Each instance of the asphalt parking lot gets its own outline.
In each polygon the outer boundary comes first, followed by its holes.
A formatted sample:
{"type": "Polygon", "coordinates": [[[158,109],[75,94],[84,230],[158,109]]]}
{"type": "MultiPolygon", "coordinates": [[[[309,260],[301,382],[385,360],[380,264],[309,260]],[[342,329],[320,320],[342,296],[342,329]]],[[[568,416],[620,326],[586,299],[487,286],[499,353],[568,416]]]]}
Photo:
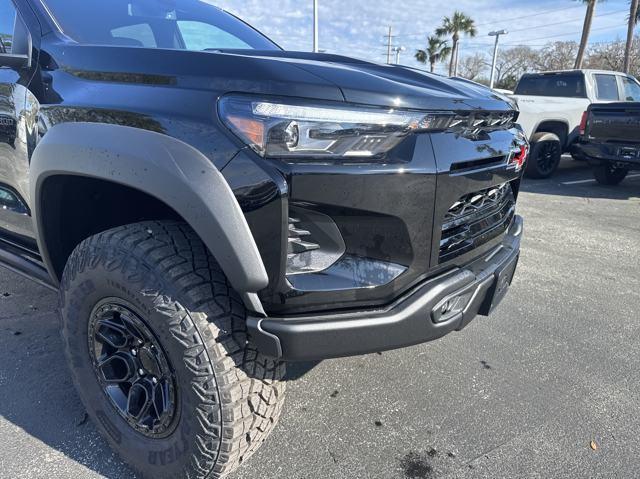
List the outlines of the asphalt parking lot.
{"type": "MultiPolygon", "coordinates": [[[[634,175],[617,188],[595,185],[586,166],[566,159],[558,175],[551,180],[526,183],[518,207],[526,222],[522,258],[511,292],[493,317],[477,319],[467,330],[430,344],[387,353],[290,367],[288,401],[281,422],[269,441],[233,478],[386,478],[484,478],[637,477],[640,466],[640,389],[637,373],[640,367],[640,175],[634,175]]],[[[5,270],[0,270],[0,478],[131,478],[132,474],[107,447],[88,420],[70,381],[59,337],[55,294],[5,270]]]]}

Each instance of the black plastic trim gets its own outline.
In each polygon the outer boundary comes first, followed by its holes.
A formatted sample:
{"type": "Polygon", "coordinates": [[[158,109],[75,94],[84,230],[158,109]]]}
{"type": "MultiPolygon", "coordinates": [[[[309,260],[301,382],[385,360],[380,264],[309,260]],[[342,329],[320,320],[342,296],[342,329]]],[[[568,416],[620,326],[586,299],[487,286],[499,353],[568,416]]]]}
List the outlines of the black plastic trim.
{"type": "Polygon", "coordinates": [[[39,284],[57,292],[58,288],[53,284],[52,279],[44,265],[31,257],[31,255],[27,253],[20,248],[9,244],[4,241],[0,241],[0,266],[23,276],[39,284]]]}
{"type": "Polygon", "coordinates": [[[519,256],[523,219],[517,215],[501,246],[463,268],[451,271],[422,284],[388,307],[379,310],[297,317],[253,319],[249,321],[248,326],[253,343],[265,354],[290,361],[308,361],[378,352],[421,343],[437,339],[455,330],[462,330],[477,314],[487,314],[495,308],[493,297],[496,283],[506,270],[510,281],[519,256]],[[432,311],[444,298],[471,290],[475,290],[469,302],[462,312],[444,322],[436,324],[430,320],[432,311]]]}

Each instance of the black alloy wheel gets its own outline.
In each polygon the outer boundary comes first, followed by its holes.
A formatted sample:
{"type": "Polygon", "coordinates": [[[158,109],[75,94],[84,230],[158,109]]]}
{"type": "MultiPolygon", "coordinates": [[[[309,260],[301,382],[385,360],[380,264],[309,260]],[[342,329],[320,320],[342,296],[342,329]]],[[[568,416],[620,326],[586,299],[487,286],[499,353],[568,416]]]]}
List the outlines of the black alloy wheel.
{"type": "Polygon", "coordinates": [[[233,289],[218,264],[194,231],[185,223],[169,220],[144,222],[121,226],[97,234],[81,242],[68,259],[61,282],[60,295],[63,343],[75,386],[91,420],[110,445],[141,479],[223,479],[252,456],[273,430],[281,413],[285,397],[285,364],[260,353],[250,341],[247,329],[247,312],[240,297],[233,289]]]}
{"type": "Polygon", "coordinates": [[[556,169],[558,161],[557,159],[561,156],[560,147],[557,142],[545,141],[540,146],[539,153],[535,161],[537,161],[539,170],[542,175],[549,175],[556,169]]]}
{"type": "Polygon", "coordinates": [[[530,178],[539,179],[543,179],[551,177],[559,166],[562,155],[562,146],[561,142],[555,134],[542,132],[532,136],[531,141],[531,152],[525,168],[525,175],[530,178]]]}
{"type": "Polygon", "coordinates": [[[177,404],[177,389],[174,374],[165,352],[151,331],[140,317],[116,298],[108,298],[98,303],[93,310],[89,323],[89,350],[95,373],[104,392],[120,415],[137,431],[148,437],[162,437],[172,432],[177,404]]]}

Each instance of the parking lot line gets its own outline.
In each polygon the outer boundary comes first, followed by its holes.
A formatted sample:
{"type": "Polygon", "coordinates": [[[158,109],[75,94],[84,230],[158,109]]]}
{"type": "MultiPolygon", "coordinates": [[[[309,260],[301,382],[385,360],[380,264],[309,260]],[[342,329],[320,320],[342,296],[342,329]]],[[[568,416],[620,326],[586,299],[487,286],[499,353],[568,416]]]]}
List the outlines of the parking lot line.
{"type": "MultiPolygon", "coordinates": [[[[583,184],[594,183],[597,181],[594,179],[588,179],[586,180],[581,180],[575,181],[563,182],[560,184],[567,185],[572,185],[583,184]]],[[[629,175],[626,177],[627,179],[632,178],[640,177],[640,174],[635,174],[633,175],[629,175]]]]}

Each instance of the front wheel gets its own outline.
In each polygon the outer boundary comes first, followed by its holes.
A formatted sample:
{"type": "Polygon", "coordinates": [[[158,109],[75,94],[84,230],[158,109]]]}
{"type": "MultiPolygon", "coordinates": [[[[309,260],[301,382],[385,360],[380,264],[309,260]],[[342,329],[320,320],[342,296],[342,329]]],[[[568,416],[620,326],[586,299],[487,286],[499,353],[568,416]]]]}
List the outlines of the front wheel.
{"type": "Polygon", "coordinates": [[[623,168],[618,168],[608,163],[603,163],[594,167],[594,176],[598,183],[605,185],[617,185],[623,181],[628,174],[628,170],[623,168]]]}
{"type": "Polygon", "coordinates": [[[246,314],[243,304],[204,245],[187,225],[176,222],[146,222],[117,228],[86,239],[74,250],[65,268],[61,286],[62,335],[74,382],[90,417],[111,445],[140,476],[146,478],[223,478],[248,458],[268,436],[279,418],[284,398],[284,364],[263,356],[249,345],[246,327],[246,314]]]}
{"type": "Polygon", "coordinates": [[[560,164],[562,153],[562,146],[560,140],[555,134],[549,133],[539,133],[534,135],[531,140],[531,153],[525,171],[525,175],[530,178],[541,179],[548,178],[554,174],[560,164]]]}

